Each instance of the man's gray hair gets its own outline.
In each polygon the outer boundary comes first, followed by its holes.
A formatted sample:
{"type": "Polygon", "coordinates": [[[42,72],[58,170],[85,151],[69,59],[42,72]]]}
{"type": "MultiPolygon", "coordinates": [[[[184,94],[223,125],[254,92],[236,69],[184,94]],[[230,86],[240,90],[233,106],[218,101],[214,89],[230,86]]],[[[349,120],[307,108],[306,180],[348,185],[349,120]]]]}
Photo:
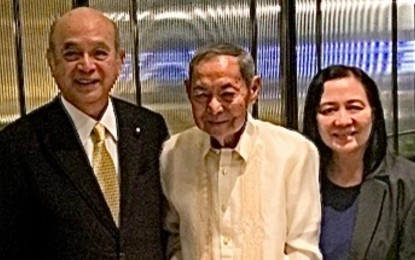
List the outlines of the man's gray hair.
{"type": "Polygon", "coordinates": [[[189,67],[189,80],[192,81],[193,72],[194,68],[202,61],[207,60],[220,55],[227,55],[237,57],[240,70],[242,76],[247,86],[250,87],[251,82],[255,74],[255,65],[252,56],[246,50],[241,47],[237,46],[233,44],[224,42],[225,43],[215,43],[204,46],[199,49],[195,54],[191,60],[189,67]]]}

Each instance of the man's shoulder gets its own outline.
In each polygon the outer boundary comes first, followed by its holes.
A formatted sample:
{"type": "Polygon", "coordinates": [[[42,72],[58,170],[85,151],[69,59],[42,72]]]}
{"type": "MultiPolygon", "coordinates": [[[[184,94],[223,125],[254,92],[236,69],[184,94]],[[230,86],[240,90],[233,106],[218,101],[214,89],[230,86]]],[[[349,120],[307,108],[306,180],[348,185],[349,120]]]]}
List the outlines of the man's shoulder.
{"type": "Polygon", "coordinates": [[[195,126],[173,135],[164,143],[163,150],[165,154],[184,154],[182,153],[190,154],[194,153],[203,143],[203,139],[206,138],[205,134],[198,128],[195,126]]]}
{"type": "Polygon", "coordinates": [[[134,126],[142,128],[157,130],[158,131],[167,132],[167,128],[166,123],[163,117],[160,113],[156,112],[144,107],[116,98],[112,98],[113,105],[119,126],[134,126]]]}
{"type": "Polygon", "coordinates": [[[142,106],[139,106],[135,104],[118,98],[112,97],[112,101],[115,108],[117,112],[121,114],[121,115],[134,113],[135,114],[139,114],[142,116],[153,118],[160,118],[161,114],[159,113],[142,106]]]}
{"type": "Polygon", "coordinates": [[[32,128],[37,125],[43,124],[47,123],[49,117],[63,112],[63,110],[60,110],[58,106],[58,101],[55,99],[39,107],[25,115],[17,119],[6,126],[0,131],[0,135],[5,136],[9,138],[15,136],[22,137],[26,134],[23,133],[29,133],[35,130],[32,128]]]}
{"type": "Polygon", "coordinates": [[[291,159],[301,157],[308,156],[311,154],[318,154],[318,151],[315,145],[303,135],[297,131],[290,129],[264,121],[259,120],[255,120],[254,123],[256,129],[257,135],[258,140],[269,153],[274,153],[284,157],[291,158],[291,159]]]}
{"type": "Polygon", "coordinates": [[[203,147],[204,142],[203,138],[209,138],[201,130],[196,127],[193,127],[186,130],[176,134],[172,135],[168,140],[164,142],[160,160],[163,177],[179,174],[180,176],[184,172],[184,168],[188,169],[192,169],[199,164],[203,154],[203,147]]]}
{"type": "Polygon", "coordinates": [[[136,129],[141,129],[141,135],[145,134],[146,138],[144,140],[148,141],[154,137],[160,142],[160,147],[164,140],[168,137],[168,129],[165,120],[161,114],[144,107],[136,105],[120,99],[112,98],[112,102],[114,107],[114,110],[117,121],[117,127],[120,129],[136,129]]]}
{"type": "Polygon", "coordinates": [[[187,129],[183,131],[177,133],[173,135],[166,141],[166,145],[169,146],[181,147],[185,147],[191,144],[195,145],[200,142],[200,140],[204,137],[203,133],[200,129],[195,126],[192,127],[187,129]]]}
{"type": "Polygon", "coordinates": [[[258,132],[259,136],[266,137],[270,138],[276,142],[287,143],[311,143],[307,138],[297,131],[278,125],[269,122],[256,119],[257,120],[253,120],[253,123],[258,132]]]}

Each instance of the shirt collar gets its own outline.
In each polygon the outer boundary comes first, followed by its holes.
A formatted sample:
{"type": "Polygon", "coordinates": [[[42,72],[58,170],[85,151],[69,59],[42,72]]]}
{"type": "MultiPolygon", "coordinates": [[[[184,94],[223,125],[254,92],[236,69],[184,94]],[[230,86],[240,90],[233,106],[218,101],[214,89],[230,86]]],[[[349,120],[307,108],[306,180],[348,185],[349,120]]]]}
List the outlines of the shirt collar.
{"type": "MultiPolygon", "coordinates": [[[[97,122],[97,121],[86,114],[77,108],[68,101],[61,95],[61,100],[64,107],[70,116],[77,131],[81,141],[84,146],[89,137],[92,131],[97,122]]],[[[113,100],[109,99],[108,105],[100,121],[99,121],[107,130],[115,141],[118,141],[118,134],[116,124],[116,119],[112,101],[113,100]]]]}
{"type": "Polygon", "coordinates": [[[251,115],[252,114],[248,113],[247,118],[247,120],[244,131],[241,136],[239,141],[236,147],[235,146],[235,150],[246,162],[248,159],[249,155],[252,150],[254,143],[254,126],[253,122],[254,120],[251,115]]]}
{"type": "MultiPolygon", "coordinates": [[[[232,149],[242,157],[244,161],[247,161],[251,150],[254,143],[254,130],[255,128],[253,123],[254,119],[252,117],[250,113],[248,113],[247,116],[247,121],[243,132],[238,143],[234,149],[232,149]]],[[[206,133],[200,130],[203,134],[202,147],[202,154],[205,158],[209,151],[217,152],[216,153],[220,151],[219,149],[213,149],[211,146],[210,136],[206,133]]]]}

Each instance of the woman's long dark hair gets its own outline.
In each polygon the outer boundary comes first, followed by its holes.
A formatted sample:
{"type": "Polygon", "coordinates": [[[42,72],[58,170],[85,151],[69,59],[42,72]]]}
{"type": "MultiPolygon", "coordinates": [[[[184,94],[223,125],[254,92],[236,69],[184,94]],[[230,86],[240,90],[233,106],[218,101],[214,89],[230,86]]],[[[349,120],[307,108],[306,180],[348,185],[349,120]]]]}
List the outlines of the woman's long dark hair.
{"type": "Polygon", "coordinates": [[[318,131],[317,120],[317,115],[322,95],[324,91],[324,85],[327,81],[349,77],[353,77],[362,83],[372,110],[372,118],[373,122],[371,132],[364,155],[364,177],[376,169],[385,157],[387,146],[387,140],[385,122],[383,111],[378,89],[376,83],[361,69],[354,67],[342,65],[332,65],[318,72],[313,78],[309,86],[304,108],[303,127],[303,134],[311,140],[317,147],[320,153],[320,171],[325,172],[328,164],[332,158],[332,150],[324,144],[318,131]]]}

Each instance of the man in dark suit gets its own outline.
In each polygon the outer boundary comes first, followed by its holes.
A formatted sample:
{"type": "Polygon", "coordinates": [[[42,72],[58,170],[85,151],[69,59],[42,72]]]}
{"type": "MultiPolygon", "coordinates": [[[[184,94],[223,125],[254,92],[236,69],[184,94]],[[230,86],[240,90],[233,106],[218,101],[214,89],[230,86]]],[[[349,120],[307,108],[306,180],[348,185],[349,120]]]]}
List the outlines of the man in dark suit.
{"type": "Polygon", "coordinates": [[[163,198],[159,186],[159,151],[168,134],[165,122],[160,115],[109,96],[123,64],[124,52],[120,48],[116,25],[101,13],[89,8],[83,7],[68,11],[52,25],[47,55],[50,68],[61,94],[49,103],[11,124],[0,133],[0,259],[163,259],[163,237],[161,225],[161,206],[163,198]],[[104,190],[99,182],[93,159],[95,146],[91,132],[98,123],[105,128],[105,146],[113,166],[114,180],[118,180],[117,216],[113,214],[104,190]]]}

